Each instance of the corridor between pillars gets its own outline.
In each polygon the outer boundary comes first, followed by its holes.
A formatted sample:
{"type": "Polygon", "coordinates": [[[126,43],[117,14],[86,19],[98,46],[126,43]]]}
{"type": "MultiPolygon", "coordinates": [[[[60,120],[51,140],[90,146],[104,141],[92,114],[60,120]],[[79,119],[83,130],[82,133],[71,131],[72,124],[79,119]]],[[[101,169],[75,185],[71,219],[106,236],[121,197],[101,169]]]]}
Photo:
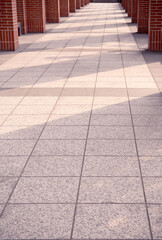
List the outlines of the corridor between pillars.
{"type": "Polygon", "coordinates": [[[83,7],[89,3],[89,0],[35,0],[37,1],[29,0],[1,0],[0,3],[0,50],[13,51],[17,49],[19,45],[18,32],[18,25],[20,30],[21,28],[20,34],[33,33],[45,33],[46,23],[60,23],[60,17],[69,17],[70,12],[73,13],[77,11],[75,10],[83,7]]]}

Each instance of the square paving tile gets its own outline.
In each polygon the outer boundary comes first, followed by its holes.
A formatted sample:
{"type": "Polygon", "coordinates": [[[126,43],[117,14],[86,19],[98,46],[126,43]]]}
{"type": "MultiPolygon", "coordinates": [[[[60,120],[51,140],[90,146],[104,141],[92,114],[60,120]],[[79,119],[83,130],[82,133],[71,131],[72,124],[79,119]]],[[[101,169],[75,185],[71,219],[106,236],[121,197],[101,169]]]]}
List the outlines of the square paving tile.
{"type": "Polygon", "coordinates": [[[86,139],[87,136],[88,126],[46,126],[41,136],[41,139],[86,139]]]}
{"type": "Polygon", "coordinates": [[[135,145],[133,140],[91,140],[89,139],[87,144],[86,155],[97,155],[97,156],[101,155],[106,156],[104,155],[125,156],[125,155],[128,156],[135,155],[136,157],[136,152],[135,145]]]}
{"type": "Polygon", "coordinates": [[[19,180],[19,181],[10,200],[10,203],[75,203],[76,201],[78,187],[79,179],[80,178],[68,177],[24,177],[19,180]]]}
{"type": "Polygon", "coordinates": [[[6,203],[12,191],[15,186],[17,179],[16,177],[0,177],[0,203],[6,203]]]}
{"type": "Polygon", "coordinates": [[[160,156],[158,157],[162,156],[162,140],[137,140],[137,145],[138,151],[140,156],[160,156]]]}
{"type": "Polygon", "coordinates": [[[116,103],[116,105],[106,106],[108,105],[94,105],[93,108],[92,114],[115,114],[120,115],[118,114],[123,114],[127,115],[130,114],[130,111],[128,106],[120,106],[119,104],[119,107],[116,103]]]}
{"type": "Polygon", "coordinates": [[[1,219],[1,240],[10,239],[12,240],[15,239],[69,239],[70,237],[72,223],[74,212],[74,205],[56,204],[23,204],[19,205],[8,205],[1,219]]]}
{"type": "Polygon", "coordinates": [[[70,115],[81,114],[87,114],[89,115],[91,111],[91,105],[57,105],[54,109],[52,113],[53,114],[70,114],[68,115],[72,114],[70,115]]]}
{"type": "Polygon", "coordinates": [[[133,130],[131,126],[125,126],[127,127],[121,126],[91,126],[89,132],[88,138],[91,139],[115,139],[119,140],[120,139],[134,139],[133,130]]]}
{"type": "Polygon", "coordinates": [[[1,156],[0,159],[0,176],[19,176],[24,167],[28,157],[26,156],[1,156]]]}
{"type": "Polygon", "coordinates": [[[32,156],[29,160],[29,161],[24,171],[23,175],[26,176],[80,176],[81,173],[81,169],[83,158],[82,156],[42,156],[44,157],[38,156],[32,156]]]}
{"type": "Polygon", "coordinates": [[[30,126],[42,124],[42,125],[46,123],[49,116],[50,115],[10,115],[6,121],[5,121],[3,125],[6,126],[30,126]]]}
{"type": "Polygon", "coordinates": [[[132,114],[138,114],[142,115],[146,114],[155,115],[160,115],[162,112],[162,106],[131,106],[132,114]]]}
{"type": "Polygon", "coordinates": [[[142,186],[140,178],[126,177],[83,177],[81,182],[81,186],[79,196],[79,203],[144,203],[144,199],[143,195],[142,186]]]}
{"type": "Polygon", "coordinates": [[[73,156],[79,155],[83,155],[84,153],[85,144],[85,140],[54,140],[56,141],[50,140],[40,140],[37,144],[35,149],[33,153],[33,155],[43,155],[41,156],[48,155],[64,155],[62,156],[69,155],[75,155],[73,156]]]}
{"type": "Polygon", "coordinates": [[[161,157],[141,157],[140,160],[141,167],[142,171],[142,175],[145,176],[152,176],[156,177],[157,176],[162,177],[162,164],[161,157]]]}
{"type": "Polygon", "coordinates": [[[46,105],[48,106],[40,105],[34,105],[30,106],[32,105],[25,106],[23,105],[19,105],[14,111],[13,113],[16,114],[38,114],[40,115],[43,114],[41,115],[46,114],[50,114],[53,108],[52,106],[46,105]]]}
{"type": "Polygon", "coordinates": [[[100,126],[102,125],[107,126],[124,126],[122,125],[127,126],[132,125],[131,118],[131,116],[129,115],[107,115],[97,114],[93,114],[91,118],[91,123],[90,121],[91,126],[97,125],[100,126]]]}
{"type": "Polygon", "coordinates": [[[51,115],[47,124],[47,125],[60,126],[79,126],[83,125],[87,126],[89,123],[90,115],[83,114],[71,115],[61,115],[57,114],[55,115],[51,115]]]}
{"type": "Polygon", "coordinates": [[[152,127],[157,126],[161,126],[162,124],[162,115],[158,115],[144,114],[145,115],[141,114],[139,115],[132,115],[133,120],[133,124],[136,126],[154,126],[152,127]]]}
{"type": "Polygon", "coordinates": [[[77,209],[76,220],[75,222],[73,238],[76,239],[150,239],[149,227],[148,224],[146,211],[145,206],[141,205],[131,205],[105,204],[99,205],[101,204],[87,204],[85,205],[79,205],[77,209]]]}
{"type": "Polygon", "coordinates": [[[86,156],[85,158],[83,172],[83,176],[139,176],[139,168],[138,161],[137,157],[117,156],[111,157],[113,156],[86,156]]]}
{"type": "Polygon", "coordinates": [[[31,152],[36,142],[36,140],[0,140],[0,156],[15,156],[26,155],[30,155],[31,152]]]}
{"type": "Polygon", "coordinates": [[[148,206],[148,210],[150,218],[151,226],[154,240],[155,239],[161,239],[162,237],[162,230],[161,226],[162,222],[162,205],[158,204],[160,205],[153,205],[149,204],[148,206]]]}
{"type": "Polygon", "coordinates": [[[26,126],[4,126],[0,127],[0,139],[38,139],[39,136],[43,128],[43,126],[34,126],[30,127],[26,126]]]}
{"type": "Polygon", "coordinates": [[[156,178],[152,177],[145,177],[143,178],[144,182],[144,186],[146,195],[147,203],[162,203],[162,178],[154,177],[156,178]]]}
{"type": "Polygon", "coordinates": [[[162,130],[161,126],[149,126],[149,129],[148,126],[135,126],[135,135],[137,139],[162,139],[162,130]]]}

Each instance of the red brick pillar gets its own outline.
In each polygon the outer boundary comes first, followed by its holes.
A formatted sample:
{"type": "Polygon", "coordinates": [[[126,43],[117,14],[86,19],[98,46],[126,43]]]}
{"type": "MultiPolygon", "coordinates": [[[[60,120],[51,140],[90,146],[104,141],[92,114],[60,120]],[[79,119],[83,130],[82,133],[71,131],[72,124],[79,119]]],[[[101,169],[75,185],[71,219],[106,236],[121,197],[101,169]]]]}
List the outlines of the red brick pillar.
{"type": "Polygon", "coordinates": [[[125,0],[122,0],[122,6],[125,10],[125,0]]]}
{"type": "Polygon", "coordinates": [[[60,1],[58,0],[46,0],[46,19],[48,23],[59,23],[60,19],[60,1]]]}
{"type": "Polygon", "coordinates": [[[68,17],[69,16],[70,8],[70,4],[69,0],[60,0],[60,16],[63,17],[68,17]]]}
{"type": "Polygon", "coordinates": [[[17,49],[19,45],[18,38],[18,34],[17,15],[16,0],[0,0],[0,50],[12,51],[17,49]]]}
{"type": "Polygon", "coordinates": [[[131,0],[127,0],[127,9],[128,17],[131,17],[131,0]]]}
{"type": "Polygon", "coordinates": [[[21,22],[21,30],[22,34],[26,34],[27,32],[27,24],[26,9],[26,1],[24,0],[16,0],[17,4],[17,14],[18,22],[21,22]]]}
{"type": "Polygon", "coordinates": [[[137,10],[138,0],[131,0],[132,2],[131,15],[132,19],[132,23],[137,23],[137,10]]]}
{"type": "Polygon", "coordinates": [[[81,7],[84,7],[84,0],[81,0],[81,7]]]}
{"type": "Polygon", "coordinates": [[[149,0],[138,0],[138,11],[137,15],[138,31],[140,33],[148,33],[148,26],[149,10],[149,0]]]}
{"type": "Polygon", "coordinates": [[[70,12],[75,12],[76,10],[76,0],[70,0],[70,12]]]}
{"type": "Polygon", "coordinates": [[[76,0],[76,9],[80,9],[81,7],[81,0],[76,0]]]}
{"type": "Polygon", "coordinates": [[[149,20],[149,50],[154,51],[162,51],[162,1],[160,0],[150,0],[149,20]]]}
{"type": "Polygon", "coordinates": [[[27,26],[28,32],[45,32],[46,13],[45,8],[45,0],[28,0],[26,1],[27,5],[26,7],[27,13],[27,26]]]}

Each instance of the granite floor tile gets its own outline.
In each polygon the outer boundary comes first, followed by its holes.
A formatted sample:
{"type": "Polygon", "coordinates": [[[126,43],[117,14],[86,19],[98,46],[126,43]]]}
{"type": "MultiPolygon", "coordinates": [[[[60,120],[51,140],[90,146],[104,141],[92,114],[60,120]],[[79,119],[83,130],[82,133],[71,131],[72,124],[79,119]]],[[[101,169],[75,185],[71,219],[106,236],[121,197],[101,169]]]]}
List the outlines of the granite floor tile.
{"type": "Polygon", "coordinates": [[[91,126],[96,126],[94,125],[102,126],[100,125],[109,126],[131,126],[132,124],[131,120],[131,116],[129,115],[111,115],[93,114],[91,118],[91,123],[90,121],[91,126]]]}
{"type": "Polygon", "coordinates": [[[7,202],[10,195],[12,191],[16,184],[17,180],[17,178],[15,177],[0,177],[0,203],[5,203],[7,202]]]}
{"type": "Polygon", "coordinates": [[[147,140],[151,139],[149,140],[154,139],[160,139],[158,140],[162,139],[162,131],[161,126],[149,126],[149,129],[148,126],[135,126],[135,133],[136,139],[149,139],[147,140]]]}
{"type": "Polygon", "coordinates": [[[85,126],[83,125],[87,126],[89,123],[90,115],[82,114],[70,115],[66,114],[68,115],[64,115],[54,114],[56,115],[51,115],[47,124],[47,125],[60,126],[85,126]]]}
{"type": "Polygon", "coordinates": [[[141,167],[142,171],[142,175],[144,176],[157,177],[162,177],[162,164],[161,157],[141,157],[140,160],[141,167]]]}
{"type": "Polygon", "coordinates": [[[133,97],[135,98],[130,98],[130,103],[131,105],[140,106],[162,106],[162,101],[161,97],[147,97],[139,98],[133,97]]]}
{"type": "Polygon", "coordinates": [[[88,137],[90,139],[116,139],[118,140],[123,139],[121,140],[128,139],[134,139],[133,130],[134,129],[130,126],[97,126],[91,126],[89,130],[89,134],[88,137]]]}
{"type": "Polygon", "coordinates": [[[5,205],[4,204],[0,204],[0,214],[1,214],[5,205]]]}
{"type": "Polygon", "coordinates": [[[0,139],[32,139],[38,139],[39,136],[43,128],[44,127],[39,125],[37,126],[33,126],[29,127],[25,126],[4,126],[0,127],[0,139]]]}
{"type": "Polygon", "coordinates": [[[89,138],[87,145],[86,151],[86,155],[95,155],[99,156],[101,155],[106,156],[104,155],[121,156],[136,156],[136,152],[135,145],[133,140],[90,140],[89,138]]]}
{"type": "Polygon", "coordinates": [[[77,97],[73,96],[75,97],[63,97],[59,98],[58,103],[60,105],[78,105],[76,104],[84,105],[82,104],[88,105],[92,104],[93,98],[94,97],[77,97]]]}
{"type": "Polygon", "coordinates": [[[77,114],[87,114],[89,115],[91,111],[91,105],[57,105],[54,109],[52,113],[53,114],[72,114],[70,115],[74,114],[72,115],[77,114]]]}
{"type": "Polygon", "coordinates": [[[24,167],[28,157],[26,156],[1,156],[0,159],[0,174],[1,178],[3,176],[19,176],[24,167]]]}
{"type": "Polygon", "coordinates": [[[159,90],[155,88],[142,88],[144,89],[136,88],[128,88],[128,93],[129,97],[143,97],[141,98],[145,97],[149,97],[147,96],[152,97],[159,97],[161,96],[159,90]]]}
{"type": "Polygon", "coordinates": [[[23,204],[19,205],[8,205],[1,219],[1,240],[10,239],[51,239],[69,239],[70,237],[72,223],[74,212],[74,205],[56,204],[23,204]]]}
{"type": "Polygon", "coordinates": [[[92,88],[88,87],[90,88],[82,88],[84,87],[80,88],[82,87],[78,88],[78,87],[73,88],[67,87],[69,88],[64,88],[61,94],[61,97],[70,97],[74,96],[75,98],[75,96],[84,97],[92,97],[94,93],[94,87],[92,88]]]}
{"type": "Polygon", "coordinates": [[[81,156],[32,156],[29,160],[29,161],[24,171],[23,175],[26,176],[80,176],[83,157],[81,156]]]}
{"type": "Polygon", "coordinates": [[[160,115],[143,114],[137,115],[133,114],[135,115],[132,115],[133,123],[136,126],[149,126],[147,127],[152,126],[150,127],[154,126],[152,127],[157,126],[161,126],[162,124],[162,114],[160,115]]]}
{"type": "Polygon", "coordinates": [[[13,105],[0,105],[0,114],[3,115],[9,114],[14,110],[15,106],[13,105]]]}
{"type": "Polygon", "coordinates": [[[42,105],[31,105],[33,106],[29,105],[28,106],[20,105],[14,110],[13,114],[20,114],[24,115],[29,114],[35,115],[34,114],[36,115],[37,114],[39,115],[50,114],[53,108],[53,106],[49,105],[46,106],[42,105]]]}
{"type": "Polygon", "coordinates": [[[4,123],[3,125],[6,126],[32,126],[41,124],[43,125],[47,122],[49,115],[10,115],[4,123]]]}
{"type": "Polygon", "coordinates": [[[34,88],[30,89],[28,93],[27,92],[27,96],[33,96],[31,97],[38,96],[56,96],[56,97],[60,95],[62,88],[50,88],[52,87],[47,88],[43,87],[45,88],[34,88]]]}
{"type": "Polygon", "coordinates": [[[30,155],[34,146],[36,142],[36,140],[0,140],[0,156],[15,156],[26,155],[30,155]]]}
{"type": "Polygon", "coordinates": [[[85,140],[54,140],[56,141],[50,140],[40,140],[37,144],[35,149],[33,153],[33,155],[54,155],[64,155],[62,156],[68,155],[66,156],[72,155],[76,156],[77,155],[83,155],[85,146],[85,140]]]}
{"type": "Polygon", "coordinates": [[[155,239],[161,239],[162,237],[162,230],[161,226],[162,222],[162,205],[158,204],[159,205],[153,205],[149,204],[148,206],[148,210],[150,218],[151,226],[154,240],[155,239]]]}
{"type": "Polygon", "coordinates": [[[0,125],[4,123],[3,122],[7,119],[8,115],[0,115],[0,125]]]}
{"type": "Polygon", "coordinates": [[[161,157],[162,155],[162,140],[137,140],[137,145],[138,151],[140,156],[157,156],[161,157]]]}
{"type": "Polygon", "coordinates": [[[160,115],[162,112],[162,106],[131,106],[132,115],[133,114],[138,114],[142,115],[146,114],[155,115],[160,115]]]}
{"type": "Polygon", "coordinates": [[[120,114],[130,114],[130,110],[128,106],[113,105],[109,106],[105,105],[94,105],[93,108],[92,114],[111,114],[111,115],[115,114],[119,115],[120,114]]]}
{"type": "Polygon", "coordinates": [[[16,106],[22,99],[22,97],[0,97],[0,105],[15,105],[16,106]]]}
{"type": "Polygon", "coordinates": [[[150,235],[149,228],[145,206],[141,205],[133,205],[126,204],[128,205],[101,204],[89,204],[84,205],[79,205],[77,209],[76,220],[74,228],[74,232],[73,237],[75,239],[130,239],[150,239],[150,235]]]}
{"type": "Polygon", "coordinates": [[[41,139],[86,139],[87,136],[88,126],[46,126],[41,136],[41,139]]]}
{"type": "Polygon", "coordinates": [[[75,203],[76,201],[79,178],[75,177],[43,177],[22,177],[19,181],[10,200],[10,203],[75,203]]]}
{"type": "Polygon", "coordinates": [[[147,203],[162,203],[162,178],[160,177],[145,177],[143,178],[144,182],[144,186],[146,195],[147,203]]]}
{"type": "Polygon", "coordinates": [[[127,92],[125,88],[119,88],[121,87],[117,88],[108,88],[102,87],[104,88],[96,88],[95,93],[95,97],[103,97],[101,96],[110,97],[127,97],[127,92]]]}
{"type": "Polygon", "coordinates": [[[111,105],[124,106],[128,106],[129,102],[128,103],[128,98],[126,97],[111,97],[102,96],[98,97],[95,97],[94,100],[94,105],[111,105]]]}
{"type": "Polygon", "coordinates": [[[81,182],[81,186],[79,196],[79,203],[144,203],[144,198],[143,194],[141,181],[140,178],[126,177],[121,178],[121,177],[89,177],[83,177],[81,182]]]}
{"type": "Polygon", "coordinates": [[[50,105],[54,106],[54,105],[56,102],[58,98],[59,97],[52,97],[48,96],[50,97],[26,97],[22,100],[21,105],[50,105]]]}
{"type": "Polygon", "coordinates": [[[119,176],[117,177],[124,176],[138,176],[140,175],[138,161],[137,157],[121,156],[113,156],[115,157],[109,156],[86,156],[85,158],[83,172],[83,176],[119,176]]]}
{"type": "Polygon", "coordinates": [[[26,95],[28,93],[29,89],[27,88],[3,88],[2,90],[1,88],[0,94],[1,98],[2,96],[9,97],[7,96],[17,97],[21,97],[22,95],[22,97],[26,95]]]}

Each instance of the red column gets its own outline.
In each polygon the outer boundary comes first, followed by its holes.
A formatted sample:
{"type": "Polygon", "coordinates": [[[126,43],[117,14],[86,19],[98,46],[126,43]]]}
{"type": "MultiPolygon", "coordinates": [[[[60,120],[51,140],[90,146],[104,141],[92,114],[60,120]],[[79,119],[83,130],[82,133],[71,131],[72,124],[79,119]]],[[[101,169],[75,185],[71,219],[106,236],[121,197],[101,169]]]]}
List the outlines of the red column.
{"type": "Polygon", "coordinates": [[[75,12],[76,10],[76,0],[70,0],[70,12],[75,12]]]}
{"type": "Polygon", "coordinates": [[[18,32],[17,17],[16,0],[1,0],[0,3],[0,50],[4,50],[8,51],[12,50],[12,51],[17,49],[19,44],[18,39],[18,32]]]}
{"type": "Polygon", "coordinates": [[[81,0],[81,7],[84,7],[84,0],[81,0]]]}
{"type": "Polygon", "coordinates": [[[125,10],[127,13],[127,8],[128,4],[128,2],[127,4],[128,0],[125,0],[125,10]]]}
{"type": "Polygon", "coordinates": [[[140,33],[148,33],[148,26],[149,10],[149,0],[138,0],[138,11],[137,15],[138,31],[140,33]]]}
{"type": "Polygon", "coordinates": [[[46,0],[46,18],[47,22],[52,23],[59,23],[60,19],[60,1],[58,0],[46,0]]]}
{"type": "Polygon", "coordinates": [[[149,20],[149,50],[154,51],[162,51],[162,1],[160,0],[150,0],[149,20]]]}
{"type": "Polygon", "coordinates": [[[128,17],[131,17],[131,0],[127,0],[127,7],[128,17]]]}
{"type": "Polygon", "coordinates": [[[26,9],[26,4],[25,0],[18,0],[16,1],[17,3],[17,14],[18,22],[21,22],[21,32],[24,34],[28,33],[27,32],[27,24],[26,9]]]}
{"type": "Polygon", "coordinates": [[[27,7],[26,5],[27,15],[27,24],[28,32],[45,32],[46,13],[45,8],[45,0],[28,0],[26,1],[27,7]]]}
{"type": "Polygon", "coordinates": [[[125,10],[125,0],[122,0],[122,6],[125,10]]]}
{"type": "Polygon", "coordinates": [[[137,23],[137,10],[138,0],[131,0],[132,2],[131,15],[132,19],[132,23],[137,23]]]}
{"type": "Polygon", "coordinates": [[[80,9],[81,7],[81,0],[76,0],[76,9],[80,9]]]}
{"type": "Polygon", "coordinates": [[[70,4],[69,0],[60,0],[60,16],[63,17],[68,17],[69,16],[70,8],[70,4]]]}

